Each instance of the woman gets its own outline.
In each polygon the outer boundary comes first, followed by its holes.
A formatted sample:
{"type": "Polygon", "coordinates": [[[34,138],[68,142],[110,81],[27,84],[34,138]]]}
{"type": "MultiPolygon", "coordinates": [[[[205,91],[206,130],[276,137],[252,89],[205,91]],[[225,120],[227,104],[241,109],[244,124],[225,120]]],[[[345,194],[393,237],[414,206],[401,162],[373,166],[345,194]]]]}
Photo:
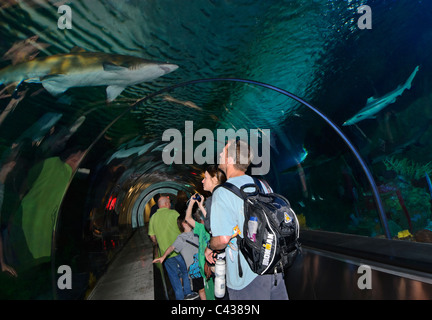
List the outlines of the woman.
{"type": "MultiPolygon", "coordinates": [[[[190,198],[186,213],[186,221],[194,228],[194,234],[198,235],[199,239],[199,247],[198,256],[200,269],[203,279],[205,279],[205,292],[208,300],[214,300],[214,284],[212,278],[207,279],[205,271],[205,254],[204,256],[205,249],[210,238],[210,218],[211,196],[206,199],[204,207],[204,196],[196,194],[190,198]],[[192,210],[195,203],[197,204],[204,217],[204,224],[196,221],[192,216],[192,210]],[[197,196],[199,196],[199,201],[197,196]]],[[[204,177],[202,181],[204,190],[212,193],[215,187],[225,182],[226,178],[224,173],[218,169],[217,165],[210,165],[205,172],[204,177]]]]}

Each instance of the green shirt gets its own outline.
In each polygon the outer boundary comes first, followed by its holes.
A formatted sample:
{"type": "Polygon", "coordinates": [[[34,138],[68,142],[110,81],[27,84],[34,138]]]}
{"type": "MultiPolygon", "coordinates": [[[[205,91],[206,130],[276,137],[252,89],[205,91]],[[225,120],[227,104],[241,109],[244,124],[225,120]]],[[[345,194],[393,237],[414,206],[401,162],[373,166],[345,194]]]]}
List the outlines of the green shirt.
{"type": "Polygon", "coordinates": [[[204,280],[204,287],[206,295],[206,300],[215,300],[214,291],[214,280],[210,277],[207,281],[204,269],[205,263],[206,262],[205,255],[205,249],[207,248],[207,244],[210,239],[210,234],[206,230],[204,224],[198,223],[200,222],[195,222],[194,234],[198,235],[199,239],[199,246],[198,257],[200,269],[201,274],[204,280]]]}
{"type": "MultiPolygon", "coordinates": [[[[149,229],[148,234],[151,236],[155,236],[161,252],[160,254],[163,255],[168,248],[173,244],[179,234],[181,233],[178,227],[177,222],[177,218],[179,217],[179,213],[175,210],[170,209],[166,208],[159,208],[154,215],[150,218],[149,225],[149,229]]],[[[178,255],[174,250],[167,258],[174,257],[178,255]]]]}

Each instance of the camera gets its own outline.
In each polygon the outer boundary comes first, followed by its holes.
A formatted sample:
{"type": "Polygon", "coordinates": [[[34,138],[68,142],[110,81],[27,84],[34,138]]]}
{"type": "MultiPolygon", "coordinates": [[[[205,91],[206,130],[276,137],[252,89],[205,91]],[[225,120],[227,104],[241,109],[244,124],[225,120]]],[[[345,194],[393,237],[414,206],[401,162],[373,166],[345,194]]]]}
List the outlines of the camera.
{"type": "Polygon", "coordinates": [[[197,193],[194,197],[194,201],[195,200],[199,202],[201,201],[201,196],[198,194],[197,193]]]}

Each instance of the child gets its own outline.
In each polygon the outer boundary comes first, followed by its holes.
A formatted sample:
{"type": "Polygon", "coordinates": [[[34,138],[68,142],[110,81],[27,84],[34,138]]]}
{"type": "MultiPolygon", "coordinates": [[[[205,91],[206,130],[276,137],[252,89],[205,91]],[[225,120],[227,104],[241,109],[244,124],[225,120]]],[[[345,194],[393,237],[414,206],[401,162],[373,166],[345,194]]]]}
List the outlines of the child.
{"type": "Polygon", "coordinates": [[[201,300],[206,300],[206,296],[204,288],[204,282],[199,269],[198,260],[198,254],[199,240],[197,236],[193,233],[191,225],[183,218],[179,217],[177,221],[179,228],[182,233],[179,235],[177,237],[173,244],[167,249],[162,257],[153,260],[153,264],[158,262],[162,263],[169,254],[174,250],[182,255],[183,259],[184,259],[188,269],[189,277],[191,278],[192,282],[193,291],[198,292],[199,296],[201,300]]]}

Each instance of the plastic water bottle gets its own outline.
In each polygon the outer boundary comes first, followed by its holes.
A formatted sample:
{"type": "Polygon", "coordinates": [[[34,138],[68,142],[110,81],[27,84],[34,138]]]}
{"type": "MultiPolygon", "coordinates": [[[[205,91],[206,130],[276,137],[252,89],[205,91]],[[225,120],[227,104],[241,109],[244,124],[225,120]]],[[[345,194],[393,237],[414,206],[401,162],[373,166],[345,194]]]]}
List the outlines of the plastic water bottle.
{"type": "Polygon", "coordinates": [[[215,297],[219,298],[223,298],[225,294],[225,280],[226,268],[226,264],[224,259],[217,259],[215,265],[215,274],[214,289],[215,297]]]}
{"type": "Polygon", "coordinates": [[[252,216],[248,222],[248,238],[254,242],[256,242],[256,235],[258,227],[258,222],[257,217],[252,216]]]}

